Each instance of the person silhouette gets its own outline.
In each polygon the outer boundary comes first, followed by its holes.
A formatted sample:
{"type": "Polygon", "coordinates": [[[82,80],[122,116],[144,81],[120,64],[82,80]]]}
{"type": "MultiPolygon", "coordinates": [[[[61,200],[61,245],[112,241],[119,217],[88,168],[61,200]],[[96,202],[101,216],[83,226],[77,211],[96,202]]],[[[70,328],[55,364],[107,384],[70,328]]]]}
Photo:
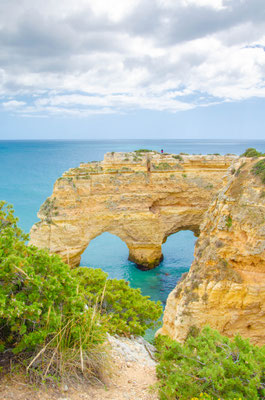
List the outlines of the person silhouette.
{"type": "Polygon", "coordinates": [[[161,154],[163,154],[163,149],[161,149],[161,154]]]}

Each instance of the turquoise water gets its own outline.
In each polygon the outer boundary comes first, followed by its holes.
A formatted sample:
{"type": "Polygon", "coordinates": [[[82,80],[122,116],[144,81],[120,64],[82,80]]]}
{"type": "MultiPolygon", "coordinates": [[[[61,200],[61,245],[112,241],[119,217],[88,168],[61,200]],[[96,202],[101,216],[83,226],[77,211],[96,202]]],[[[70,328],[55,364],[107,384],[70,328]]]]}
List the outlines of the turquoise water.
{"type": "Polygon", "coordinates": [[[154,300],[160,300],[165,305],[168,294],[172,291],[181,275],[188,270],[193,259],[194,245],[196,239],[191,231],[183,231],[169,237],[166,242],[162,247],[164,259],[158,267],[149,271],[142,271],[136,268],[135,264],[128,260],[128,250],[126,245],[120,238],[108,233],[104,233],[92,241],[82,256],[81,265],[96,268],[100,266],[108,273],[110,278],[124,279],[130,282],[130,285],[135,288],[141,288],[143,294],[148,295],[154,300]]]}
{"type": "MultiPolygon", "coordinates": [[[[147,148],[159,151],[163,148],[164,152],[175,153],[183,152],[208,154],[217,152],[221,154],[231,153],[240,154],[248,147],[254,147],[261,151],[265,152],[265,141],[189,140],[116,140],[112,141],[0,141],[0,198],[14,205],[16,214],[20,220],[20,225],[27,233],[37,220],[37,212],[40,206],[52,192],[55,180],[67,169],[78,166],[81,161],[103,160],[104,153],[114,151],[131,151],[141,148],[147,148]]],[[[151,271],[139,271],[134,264],[128,261],[128,250],[125,244],[118,238],[107,233],[93,240],[83,255],[81,265],[99,267],[108,272],[111,277],[127,279],[133,287],[140,287],[144,295],[150,295],[153,300],[160,300],[165,303],[168,293],[172,290],[182,273],[188,270],[193,259],[194,245],[195,239],[192,232],[183,231],[171,236],[163,246],[164,259],[160,266],[151,271]]]]}

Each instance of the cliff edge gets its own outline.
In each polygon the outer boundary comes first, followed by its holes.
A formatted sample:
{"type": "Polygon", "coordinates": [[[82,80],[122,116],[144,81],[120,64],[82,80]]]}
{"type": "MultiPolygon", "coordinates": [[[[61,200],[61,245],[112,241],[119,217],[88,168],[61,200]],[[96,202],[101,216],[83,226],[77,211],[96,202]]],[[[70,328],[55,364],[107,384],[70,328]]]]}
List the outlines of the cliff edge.
{"type": "Polygon", "coordinates": [[[207,324],[217,329],[224,335],[232,336],[238,333],[244,337],[249,337],[252,343],[260,345],[265,344],[265,187],[260,178],[252,173],[257,160],[242,159],[241,166],[233,170],[233,174],[228,182],[220,191],[210,206],[200,227],[201,232],[196,244],[194,261],[188,273],[170,294],[167,301],[162,327],[158,333],[166,334],[179,341],[183,341],[191,330],[202,327],[207,324]]]}
{"type": "Polygon", "coordinates": [[[192,230],[197,236],[204,215],[213,197],[226,182],[227,170],[238,163],[238,157],[231,155],[224,156],[210,155],[185,155],[163,154],[147,151],[137,151],[130,153],[107,153],[102,162],[83,163],[77,168],[72,168],[61,176],[55,183],[52,195],[42,205],[38,214],[41,221],[32,226],[30,243],[42,248],[48,248],[50,252],[59,254],[65,262],[74,267],[79,265],[82,254],[92,239],[105,232],[116,235],[125,242],[129,250],[129,259],[143,269],[153,268],[159,264],[162,258],[161,246],[170,235],[181,230],[192,230]]]}

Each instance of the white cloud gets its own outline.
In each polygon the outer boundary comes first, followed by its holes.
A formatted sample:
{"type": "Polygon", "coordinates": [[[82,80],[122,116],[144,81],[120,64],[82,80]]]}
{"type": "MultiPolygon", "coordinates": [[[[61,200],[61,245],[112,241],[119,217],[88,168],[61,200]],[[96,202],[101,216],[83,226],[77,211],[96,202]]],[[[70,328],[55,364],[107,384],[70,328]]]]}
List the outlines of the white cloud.
{"type": "Polygon", "coordinates": [[[2,103],[3,107],[7,108],[8,109],[12,109],[10,110],[17,109],[23,107],[23,106],[27,104],[26,103],[22,101],[12,100],[5,102],[2,103]]]}
{"type": "Polygon", "coordinates": [[[4,109],[24,115],[59,115],[84,116],[101,113],[122,113],[138,108],[173,112],[229,101],[238,101],[255,96],[264,98],[265,64],[265,10],[262,0],[155,0],[80,0],[59,2],[55,0],[13,0],[0,3],[0,92],[4,109]]]}

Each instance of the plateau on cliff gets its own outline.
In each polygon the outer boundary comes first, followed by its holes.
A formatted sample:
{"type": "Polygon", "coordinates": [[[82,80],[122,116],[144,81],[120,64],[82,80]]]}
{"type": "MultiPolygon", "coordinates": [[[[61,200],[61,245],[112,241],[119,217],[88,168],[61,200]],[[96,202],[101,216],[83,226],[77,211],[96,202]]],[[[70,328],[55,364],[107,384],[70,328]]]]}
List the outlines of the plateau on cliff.
{"type": "Polygon", "coordinates": [[[190,230],[199,235],[201,223],[214,195],[223,187],[232,171],[237,165],[239,158],[233,155],[222,156],[216,155],[183,155],[161,154],[152,151],[141,150],[130,153],[106,153],[103,162],[82,163],[78,168],[73,168],[63,174],[55,183],[52,195],[42,205],[38,214],[41,221],[32,226],[30,243],[60,255],[64,261],[74,267],[79,265],[82,254],[91,240],[105,232],[116,235],[125,242],[129,250],[129,259],[143,269],[151,269],[158,265],[162,258],[161,246],[170,235],[182,230],[190,230]]]}

